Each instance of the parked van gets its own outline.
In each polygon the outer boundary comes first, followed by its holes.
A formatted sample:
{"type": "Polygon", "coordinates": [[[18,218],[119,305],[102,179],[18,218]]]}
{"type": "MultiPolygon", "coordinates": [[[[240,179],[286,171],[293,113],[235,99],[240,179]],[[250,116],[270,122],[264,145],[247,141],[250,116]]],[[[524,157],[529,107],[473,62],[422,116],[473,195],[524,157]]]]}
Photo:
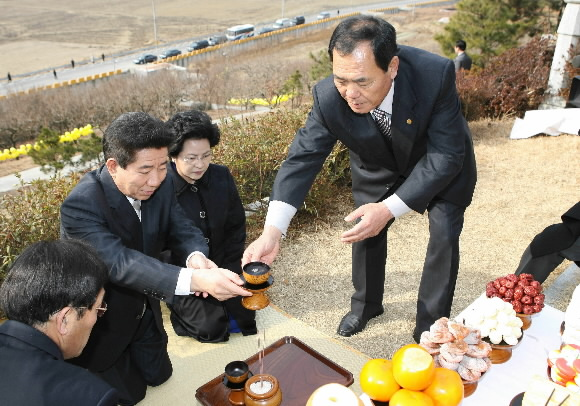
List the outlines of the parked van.
{"type": "Polygon", "coordinates": [[[321,20],[325,19],[330,18],[330,12],[326,11],[319,13],[317,17],[317,20],[321,20]]]}
{"type": "Polygon", "coordinates": [[[273,28],[278,29],[280,29],[294,26],[295,24],[291,19],[287,18],[280,18],[282,19],[277,19],[273,25],[273,28]]]}
{"type": "Polygon", "coordinates": [[[211,46],[213,46],[227,42],[227,38],[226,36],[222,34],[217,34],[219,35],[214,35],[209,37],[208,40],[208,44],[211,46]]]}

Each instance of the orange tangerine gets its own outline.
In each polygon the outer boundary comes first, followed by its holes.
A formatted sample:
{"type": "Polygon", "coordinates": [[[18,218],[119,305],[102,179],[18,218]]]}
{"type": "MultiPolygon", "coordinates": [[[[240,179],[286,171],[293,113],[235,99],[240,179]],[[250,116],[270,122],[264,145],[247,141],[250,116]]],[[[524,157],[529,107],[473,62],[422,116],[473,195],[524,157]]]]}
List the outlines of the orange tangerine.
{"type": "Polygon", "coordinates": [[[429,396],[434,402],[434,406],[455,406],[459,405],[464,397],[464,388],[462,380],[459,374],[455,371],[445,368],[440,367],[435,369],[435,375],[433,380],[431,383],[423,392],[429,396]]]}
{"type": "Polygon", "coordinates": [[[403,388],[398,391],[394,393],[389,402],[389,406],[434,406],[434,402],[429,396],[424,393],[420,391],[415,391],[403,388]]]}
{"type": "Polygon", "coordinates": [[[416,391],[421,391],[430,385],[435,375],[435,367],[433,358],[424,348],[417,344],[409,344],[402,347],[395,352],[392,359],[393,367],[393,374],[395,379],[400,386],[404,388],[416,391]]]}
{"type": "Polygon", "coordinates": [[[372,359],[367,361],[361,370],[360,377],[360,384],[362,391],[372,399],[378,401],[385,402],[389,401],[391,397],[400,387],[393,376],[392,361],[385,359],[372,359]]]}

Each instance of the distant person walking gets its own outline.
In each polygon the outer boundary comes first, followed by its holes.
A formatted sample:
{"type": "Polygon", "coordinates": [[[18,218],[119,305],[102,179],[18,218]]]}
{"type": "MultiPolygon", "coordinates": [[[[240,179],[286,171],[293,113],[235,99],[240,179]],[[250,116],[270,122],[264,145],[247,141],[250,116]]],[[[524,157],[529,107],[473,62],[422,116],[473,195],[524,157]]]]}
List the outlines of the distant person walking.
{"type": "Polygon", "coordinates": [[[11,74],[8,72],[7,74],[7,78],[8,82],[11,82],[12,80],[11,74]]]}
{"type": "Polygon", "coordinates": [[[57,78],[57,74],[55,69],[53,69],[53,75],[56,80],[57,78]]]}
{"type": "Polygon", "coordinates": [[[105,60],[105,55],[103,52],[101,56],[103,63],[105,60]]]}
{"type": "Polygon", "coordinates": [[[454,60],[455,67],[455,71],[457,72],[462,69],[467,71],[471,69],[472,61],[465,51],[466,47],[466,42],[463,40],[457,40],[454,50],[457,55],[454,60]]]}
{"type": "Polygon", "coordinates": [[[71,60],[71,65],[74,70],[75,67],[75,61],[73,60],[71,60]]]}

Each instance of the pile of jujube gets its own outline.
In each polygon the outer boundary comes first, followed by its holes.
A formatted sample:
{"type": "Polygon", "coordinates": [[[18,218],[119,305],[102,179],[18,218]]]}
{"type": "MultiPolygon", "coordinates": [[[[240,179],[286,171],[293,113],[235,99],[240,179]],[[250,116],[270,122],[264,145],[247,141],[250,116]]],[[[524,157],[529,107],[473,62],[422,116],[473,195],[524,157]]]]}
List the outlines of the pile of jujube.
{"type": "Polygon", "coordinates": [[[516,313],[531,314],[539,312],[543,309],[544,305],[545,296],[542,292],[542,285],[537,281],[535,281],[533,275],[524,273],[519,275],[511,274],[506,276],[497,278],[486,285],[486,297],[498,297],[507,302],[511,303],[516,313]]]}

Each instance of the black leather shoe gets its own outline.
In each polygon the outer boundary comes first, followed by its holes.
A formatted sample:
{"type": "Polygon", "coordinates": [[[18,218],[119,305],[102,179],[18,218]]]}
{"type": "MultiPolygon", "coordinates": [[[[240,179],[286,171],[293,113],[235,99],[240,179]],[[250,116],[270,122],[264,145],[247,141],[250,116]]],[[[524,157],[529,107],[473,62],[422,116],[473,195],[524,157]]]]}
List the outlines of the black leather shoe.
{"type": "Polygon", "coordinates": [[[244,337],[245,336],[254,335],[258,332],[255,324],[255,322],[253,326],[250,325],[241,327],[241,331],[244,337]]]}
{"type": "Polygon", "coordinates": [[[413,339],[414,339],[416,343],[420,343],[421,336],[424,331],[429,331],[431,327],[427,326],[422,328],[416,326],[413,331],[413,339]]]}
{"type": "Polygon", "coordinates": [[[422,332],[415,329],[413,333],[413,337],[414,341],[418,344],[420,343],[420,339],[422,332]]]}
{"type": "Polygon", "coordinates": [[[343,318],[340,323],[337,332],[338,334],[345,337],[349,337],[362,331],[366,326],[369,320],[375,317],[379,316],[385,312],[382,308],[381,310],[372,315],[368,318],[360,317],[351,312],[347,313],[343,318]]]}

